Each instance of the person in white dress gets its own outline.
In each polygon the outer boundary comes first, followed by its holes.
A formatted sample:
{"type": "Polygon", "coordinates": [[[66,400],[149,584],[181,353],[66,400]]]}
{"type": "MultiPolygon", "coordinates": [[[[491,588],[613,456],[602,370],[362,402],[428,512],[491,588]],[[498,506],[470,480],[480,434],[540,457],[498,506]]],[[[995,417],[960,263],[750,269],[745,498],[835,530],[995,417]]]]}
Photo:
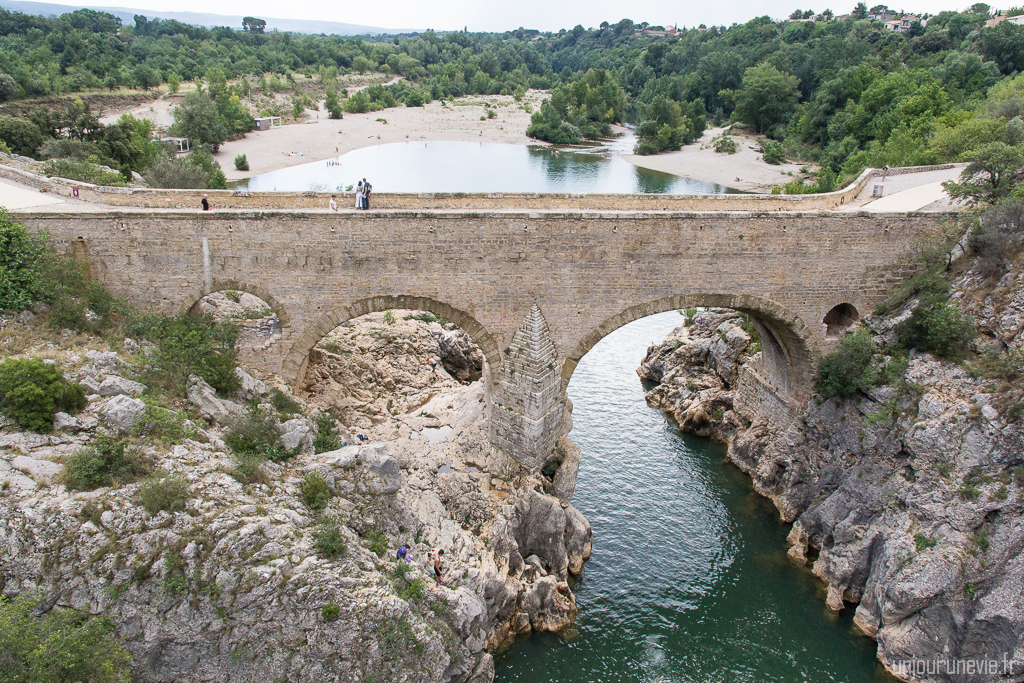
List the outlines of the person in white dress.
{"type": "Polygon", "coordinates": [[[362,196],[362,181],[359,181],[355,193],[355,209],[362,209],[363,194],[362,196]]]}

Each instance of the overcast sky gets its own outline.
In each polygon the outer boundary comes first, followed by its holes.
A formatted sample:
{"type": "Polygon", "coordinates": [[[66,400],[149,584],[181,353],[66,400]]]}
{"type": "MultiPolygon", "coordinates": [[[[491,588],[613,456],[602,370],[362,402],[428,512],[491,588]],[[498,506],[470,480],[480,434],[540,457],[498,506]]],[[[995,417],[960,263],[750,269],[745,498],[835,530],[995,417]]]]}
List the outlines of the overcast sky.
{"type": "MultiPolygon", "coordinates": [[[[836,15],[848,13],[858,0],[837,0],[824,4],[806,0],[740,0],[714,2],[687,0],[633,0],[629,2],[598,0],[359,0],[353,2],[324,2],[320,0],[221,0],[213,4],[207,0],[177,0],[170,4],[165,0],[108,0],[104,2],[89,2],[93,6],[117,6],[154,10],[190,11],[253,16],[329,20],[387,28],[454,30],[468,26],[470,31],[504,31],[522,27],[555,31],[581,24],[585,27],[597,26],[603,21],[616,22],[626,17],[636,22],[694,27],[700,25],[743,23],[757,16],[768,15],[774,18],[785,18],[796,8],[820,11],[830,7],[836,15]]],[[[916,13],[960,9],[972,4],[964,0],[905,0],[905,4],[892,4],[893,9],[916,13]]],[[[869,7],[882,0],[865,0],[869,7]]]]}

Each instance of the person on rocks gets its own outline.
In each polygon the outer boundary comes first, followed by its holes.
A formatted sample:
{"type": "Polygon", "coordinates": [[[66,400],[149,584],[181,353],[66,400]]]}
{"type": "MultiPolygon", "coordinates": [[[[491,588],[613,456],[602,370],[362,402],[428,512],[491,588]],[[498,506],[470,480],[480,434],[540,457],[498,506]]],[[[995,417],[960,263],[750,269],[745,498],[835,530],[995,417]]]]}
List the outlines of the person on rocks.
{"type": "Polygon", "coordinates": [[[407,545],[403,545],[398,548],[396,555],[399,560],[404,560],[409,563],[411,563],[413,559],[411,550],[409,549],[407,545]]]}
{"type": "Polygon", "coordinates": [[[436,584],[440,585],[444,584],[443,574],[442,557],[445,551],[443,549],[437,550],[431,548],[428,552],[428,559],[432,565],[436,584]]]}
{"type": "Polygon", "coordinates": [[[210,206],[208,200],[207,194],[203,194],[201,201],[202,211],[210,211],[210,206]]]}
{"type": "Polygon", "coordinates": [[[429,365],[431,369],[431,373],[435,373],[436,371],[437,364],[437,360],[433,358],[430,358],[427,363],[427,365],[429,365]]]}

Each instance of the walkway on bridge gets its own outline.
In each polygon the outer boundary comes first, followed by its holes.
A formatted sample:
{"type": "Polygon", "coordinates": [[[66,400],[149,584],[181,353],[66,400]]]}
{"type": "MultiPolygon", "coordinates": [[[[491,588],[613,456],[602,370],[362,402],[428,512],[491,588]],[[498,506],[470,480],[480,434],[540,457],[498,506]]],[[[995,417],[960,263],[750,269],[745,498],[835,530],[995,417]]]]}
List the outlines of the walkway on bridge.
{"type": "Polygon", "coordinates": [[[848,211],[865,211],[873,213],[922,211],[950,211],[958,208],[947,195],[942,185],[944,181],[957,180],[965,164],[960,164],[948,169],[933,170],[883,177],[877,177],[868,182],[853,202],[844,209],[848,211]],[[883,196],[878,199],[873,198],[874,186],[881,185],[883,189],[883,196]]]}

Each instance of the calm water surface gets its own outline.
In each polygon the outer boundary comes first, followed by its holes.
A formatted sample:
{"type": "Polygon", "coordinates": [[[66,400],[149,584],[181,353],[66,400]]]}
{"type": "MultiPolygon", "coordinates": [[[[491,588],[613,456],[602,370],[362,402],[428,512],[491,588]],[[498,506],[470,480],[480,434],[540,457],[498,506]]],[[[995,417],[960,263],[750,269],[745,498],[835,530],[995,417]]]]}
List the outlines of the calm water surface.
{"type": "Polygon", "coordinates": [[[890,680],[875,661],[875,642],[853,633],[851,608],[838,618],[825,610],[823,586],[808,572],[789,562],[785,554],[788,526],[780,523],[772,505],[754,493],[747,477],[724,459],[724,449],[706,440],[681,434],[671,421],[644,403],[644,389],[635,371],[648,344],[662,340],[682,320],[676,311],[639,320],[609,335],[583,358],[567,389],[574,404],[572,437],[582,449],[582,463],[573,502],[594,526],[594,549],[582,581],[574,587],[580,610],[575,628],[565,637],[549,634],[523,639],[497,661],[499,683],[751,682],[878,683],[890,680]]]}
{"type": "Polygon", "coordinates": [[[307,163],[255,176],[240,186],[255,191],[342,191],[365,177],[372,183],[374,192],[453,192],[596,193],[719,193],[732,191],[717,184],[639,168],[620,158],[619,153],[629,153],[635,138],[629,133],[605,145],[582,150],[555,150],[549,147],[473,142],[431,141],[424,140],[381,145],[354,150],[333,160],[307,163]]]}

